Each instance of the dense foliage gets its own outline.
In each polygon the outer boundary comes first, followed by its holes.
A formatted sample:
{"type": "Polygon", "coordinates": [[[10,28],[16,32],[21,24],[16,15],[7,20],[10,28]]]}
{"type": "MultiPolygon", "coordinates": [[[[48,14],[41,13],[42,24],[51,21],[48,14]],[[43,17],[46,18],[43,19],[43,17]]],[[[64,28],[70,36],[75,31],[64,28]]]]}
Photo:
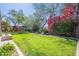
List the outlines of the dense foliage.
{"type": "Polygon", "coordinates": [[[75,19],[73,17],[75,9],[74,10],[74,5],[72,4],[67,4],[63,10],[62,15],[60,16],[55,16],[55,17],[54,19],[53,15],[50,15],[48,19],[48,30],[49,34],[61,34],[70,35],[71,36],[75,30],[76,28],[75,22],[74,21],[75,19]]]}
{"type": "Polygon", "coordinates": [[[74,24],[71,22],[63,22],[62,21],[61,26],[58,22],[54,28],[54,33],[58,34],[71,35],[72,31],[73,33],[74,28],[74,24]]]}
{"type": "MultiPolygon", "coordinates": [[[[66,27],[66,23],[63,22],[68,21],[73,19],[70,19],[70,18],[73,18],[75,21],[76,19],[74,19],[73,14],[74,14],[75,18],[78,18],[78,17],[76,17],[76,14],[75,11],[78,12],[75,10],[76,8],[74,7],[75,4],[71,4],[69,3],[69,4],[52,4],[52,3],[49,4],[49,3],[41,4],[41,3],[40,4],[33,4],[34,5],[34,10],[36,11],[33,14],[27,17],[24,13],[23,10],[19,9],[20,10],[12,9],[12,10],[8,11],[8,16],[7,15],[5,15],[6,16],[6,20],[5,17],[2,17],[3,14],[1,13],[1,11],[0,11],[0,33],[2,31],[2,29],[5,31],[7,31],[7,29],[6,28],[8,28],[8,29],[10,32],[18,32],[18,33],[23,33],[23,32],[34,32],[34,33],[37,32],[40,33],[44,31],[46,25],[47,26],[47,21],[48,21],[48,33],[52,33],[54,29],[54,26],[56,30],[55,30],[56,33],[57,29],[60,31],[61,34],[61,32],[60,29],[58,29],[58,28],[56,29],[57,25],[59,26],[60,25],[60,27],[62,27],[65,26],[66,27]],[[3,25],[4,28],[1,28],[2,26],[1,22],[2,22],[2,19],[4,18],[5,20],[8,22],[7,20],[8,20],[10,21],[10,23],[8,23],[10,26],[9,28],[8,25],[5,24],[3,25]],[[13,24],[13,26],[9,24],[12,23],[13,24]],[[61,21],[64,21],[60,24],[61,21]],[[50,25],[53,28],[50,28],[50,25]],[[52,32],[50,31],[50,29],[52,30],[52,32]],[[58,14],[60,14],[59,16],[58,14]],[[68,20],[69,17],[69,20],[68,20]],[[50,16],[52,16],[50,17],[50,16]],[[52,26],[51,25],[52,24],[52,26]],[[56,25],[56,27],[55,26],[56,25]],[[63,24],[64,23],[64,24],[63,24]],[[65,24],[65,25],[64,24],[65,24]]],[[[63,33],[65,33],[68,30],[64,28],[64,29],[62,28],[63,33]]],[[[68,25],[71,28],[70,25],[68,25]]],[[[69,23],[68,24],[69,24],[69,23]]],[[[70,23],[71,24],[71,23],[70,23]]],[[[73,27],[74,28],[74,27],[73,27]]],[[[72,30],[72,29],[71,30],[72,30]]],[[[46,32],[47,32],[47,31],[46,32]]]]}
{"type": "Polygon", "coordinates": [[[8,44],[3,45],[5,46],[0,47],[0,56],[8,56],[12,55],[15,51],[15,50],[14,46],[8,43],[8,44]]]}

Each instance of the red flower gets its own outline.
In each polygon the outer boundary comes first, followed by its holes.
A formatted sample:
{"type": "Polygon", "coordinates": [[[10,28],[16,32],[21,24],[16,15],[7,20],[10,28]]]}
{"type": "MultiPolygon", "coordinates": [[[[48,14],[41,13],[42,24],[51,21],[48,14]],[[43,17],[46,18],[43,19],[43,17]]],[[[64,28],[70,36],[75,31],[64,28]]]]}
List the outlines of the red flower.
{"type": "Polygon", "coordinates": [[[60,17],[63,19],[61,20],[65,20],[66,17],[64,15],[60,17]]]}
{"type": "MultiPolygon", "coordinates": [[[[67,17],[69,17],[73,14],[74,10],[74,9],[73,5],[69,4],[71,5],[66,6],[66,8],[65,8],[63,13],[62,16],[56,16],[56,20],[60,21],[60,19],[64,20],[65,21],[67,17]]],[[[50,15],[48,19],[48,32],[50,32],[50,27],[52,23],[53,26],[52,31],[54,28],[56,23],[55,20],[52,20],[52,15],[50,15]]],[[[62,28],[62,24],[60,24],[60,30],[62,28]]]]}
{"type": "Polygon", "coordinates": [[[73,14],[74,10],[74,9],[73,5],[68,5],[64,10],[63,14],[67,17],[71,16],[73,14]]]}
{"type": "Polygon", "coordinates": [[[60,16],[56,16],[57,20],[60,21],[60,16]]]}
{"type": "Polygon", "coordinates": [[[52,15],[50,15],[48,19],[48,32],[50,32],[50,26],[52,22],[52,15]]]}

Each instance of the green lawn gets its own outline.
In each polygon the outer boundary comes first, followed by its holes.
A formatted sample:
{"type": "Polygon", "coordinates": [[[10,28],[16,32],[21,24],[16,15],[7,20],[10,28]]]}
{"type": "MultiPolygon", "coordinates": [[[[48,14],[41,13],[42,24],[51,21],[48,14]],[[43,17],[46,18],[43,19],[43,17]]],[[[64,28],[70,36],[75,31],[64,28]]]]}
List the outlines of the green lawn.
{"type": "Polygon", "coordinates": [[[13,35],[13,40],[19,47],[25,55],[38,56],[71,56],[75,55],[76,49],[76,41],[71,39],[74,39],[72,38],[64,37],[60,38],[62,37],[52,36],[53,37],[49,36],[46,36],[38,34],[34,34],[30,33],[28,34],[17,34],[13,35]]]}

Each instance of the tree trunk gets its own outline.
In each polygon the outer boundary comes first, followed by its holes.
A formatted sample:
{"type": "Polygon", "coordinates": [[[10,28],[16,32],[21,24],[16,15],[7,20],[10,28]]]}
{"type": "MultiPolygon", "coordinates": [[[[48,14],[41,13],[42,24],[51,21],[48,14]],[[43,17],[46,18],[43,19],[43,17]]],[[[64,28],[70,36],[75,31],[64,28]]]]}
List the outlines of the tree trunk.
{"type": "Polygon", "coordinates": [[[41,28],[41,32],[42,31],[47,22],[47,19],[41,28]]]}
{"type": "Polygon", "coordinates": [[[2,18],[1,13],[1,9],[0,12],[0,34],[2,34],[1,26],[2,18]]]}
{"type": "Polygon", "coordinates": [[[78,21],[76,22],[78,26],[76,28],[76,38],[79,38],[79,3],[77,3],[76,8],[76,15],[77,13],[76,17],[77,19],[76,20],[78,21]]]}
{"type": "Polygon", "coordinates": [[[79,40],[79,24],[76,29],[76,36],[79,40]]]}

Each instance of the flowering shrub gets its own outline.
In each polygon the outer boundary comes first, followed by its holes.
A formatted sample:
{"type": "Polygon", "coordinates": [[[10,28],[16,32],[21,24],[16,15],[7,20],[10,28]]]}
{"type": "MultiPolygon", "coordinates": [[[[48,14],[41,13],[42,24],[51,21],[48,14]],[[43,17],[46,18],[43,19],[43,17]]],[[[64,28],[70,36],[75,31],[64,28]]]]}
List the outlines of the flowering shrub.
{"type": "Polygon", "coordinates": [[[75,28],[72,26],[75,25],[71,22],[71,19],[66,19],[66,18],[70,18],[70,16],[72,16],[74,11],[74,6],[72,4],[70,4],[66,6],[63,12],[62,16],[56,16],[56,19],[54,20],[52,19],[52,15],[50,15],[49,19],[48,19],[48,32],[51,33],[51,30],[53,30],[53,32],[58,34],[62,34],[63,33],[63,34],[66,34],[66,33],[71,32],[72,29],[75,28]],[[67,20],[70,20],[70,21],[67,21],[67,20]],[[55,21],[57,21],[56,23],[55,21]],[[51,25],[53,25],[51,26],[51,25]],[[50,27],[51,27],[51,28],[50,27]]]}
{"type": "Polygon", "coordinates": [[[73,26],[75,25],[71,22],[63,22],[62,21],[61,26],[59,25],[61,24],[57,23],[54,29],[54,33],[59,34],[66,34],[64,35],[70,34],[70,31],[71,33],[74,28],[73,26]],[[62,28],[60,27],[62,26],[62,28]]]}

